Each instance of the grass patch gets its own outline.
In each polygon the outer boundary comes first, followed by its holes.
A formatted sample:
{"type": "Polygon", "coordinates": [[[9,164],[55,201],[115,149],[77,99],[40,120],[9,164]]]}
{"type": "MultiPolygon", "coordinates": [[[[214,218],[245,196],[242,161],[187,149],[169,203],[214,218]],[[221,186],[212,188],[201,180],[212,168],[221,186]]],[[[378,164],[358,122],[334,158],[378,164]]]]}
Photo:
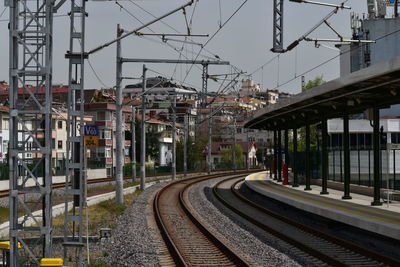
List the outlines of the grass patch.
{"type": "Polygon", "coordinates": [[[4,207],[0,207],[0,224],[5,222],[9,220],[9,209],[4,207]]]}
{"type": "MultiPolygon", "coordinates": [[[[138,190],[133,193],[125,195],[123,204],[116,204],[115,198],[108,200],[103,201],[93,206],[88,207],[89,221],[89,235],[98,235],[98,228],[115,228],[115,217],[122,215],[125,211],[132,203],[140,193],[142,191],[138,190]]],[[[64,214],[53,218],[54,231],[55,235],[63,235],[64,214]]],[[[86,210],[83,210],[83,216],[84,224],[86,224],[86,210]]]]}

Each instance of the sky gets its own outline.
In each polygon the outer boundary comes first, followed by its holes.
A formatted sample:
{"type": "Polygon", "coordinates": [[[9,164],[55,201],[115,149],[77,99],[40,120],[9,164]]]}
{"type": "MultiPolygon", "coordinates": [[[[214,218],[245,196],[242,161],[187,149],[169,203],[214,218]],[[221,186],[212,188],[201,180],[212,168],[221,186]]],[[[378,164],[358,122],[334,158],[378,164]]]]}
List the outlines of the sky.
{"type": "MultiPolygon", "coordinates": [[[[312,42],[303,42],[294,50],[280,55],[264,67],[255,72],[258,68],[275,56],[270,50],[272,46],[272,14],[273,0],[248,0],[228,22],[226,21],[245,0],[201,0],[186,9],[188,21],[193,13],[192,34],[213,34],[219,31],[210,41],[208,37],[192,37],[194,42],[207,44],[201,52],[198,59],[208,59],[216,55],[249,75],[240,77],[240,80],[250,76],[256,83],[261,84],[262,89],[278,89],[285,92],[299,93],[301,86],[300,75],[306,71],[305,79],[309,80],[321,75],[326,82],[339,77],[339,58],[309,72],[308,70],[339,54],[337,50],[321,46],[317,49],[312,42]],[[226,22],[225,26],[219,27],[226,22]]],[[[151,14],[157,17],[187,2],[183,0],[144,0],[140,1],[120,0],[118,5],[112,1],[87,1],[88,16],[86,22],[86,50],[89,50],[115,38],[118,22],[124,30],[133,30],[141,25],[139,21],[148,22],[154,19],[151,14]]],[[[127,58],[176,59],[195,59],[201,46],[194,44],[184,44],[184,51],[180,53],[183,43],[171,41],[163,43],[159,37],[152,36],[140,37],[131,35],[122,41],[122,56],[127,58]]],[[[284,43],[285,47],[305,33],[330,12],[333,8],[284,1],[284,43]]],[[[56,15],[54,22],[53,84],[67,84],[68,62],[64,57],[69,45],[69,19],[66,15],[71,7],[68,0],[56,15]]],[[[116,46],[112,45],[93,54],[88,57],[94,71],[86,63],[85,88],[109,88],[115,86],[116,46]]],[[[145,64],[149,69],[147,76],[157,76],[162,75],[198,89],[201,88],[201,66],[166,64],[145,64]]],[[[353,8],[349,10],[340,10],[329,21],[336,30],[346,37],[351,37],[350,20],[350,12],[362,14],[367,12],[367,0],[350,0],[345,3],[353,8]]],[[[184,12],[177,13],[141,32],[172,33],[187,33],[184,12]]],[[[0,80],[8,80],[8,31],[7,27],[8,8],[0,18],[0,80]]],[[[142,63],[124,63],[123,68],[123,76],[132,77],[142,77],[142,63]]],[[[316,38],[336,38],[335,34],[324,25],[309,36],[316,38]]],[[[223,74],[236,72],[234,68],[227,66],[209,66],[209,74],[223,74]]],[[[226,85],[209,80],[209,91],[215,91],[226,85]]],[[[136,82],[134,80],[124,80],[123,85],[136,82]]],[[[323,0],[329,3],[342,3],[337,0],[323,0]]],[[[3,5],[0,9],[0,15],[4,10],[3,5]]],[[[333,47],[335,44],[330,43],[326,46],[333,47]]],[[[183,40],[183,36],[173,38],[183,40]]]]}

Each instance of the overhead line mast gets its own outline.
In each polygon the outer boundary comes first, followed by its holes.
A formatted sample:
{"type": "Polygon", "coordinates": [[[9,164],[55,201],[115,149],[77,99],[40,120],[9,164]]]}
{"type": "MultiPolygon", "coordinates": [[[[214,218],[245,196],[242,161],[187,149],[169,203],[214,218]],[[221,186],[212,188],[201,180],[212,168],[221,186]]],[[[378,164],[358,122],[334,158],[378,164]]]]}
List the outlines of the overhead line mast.
{"type": "Polygon", "coordinates": [[[52,73],[53,23],[54,1],[39,0],[35,1],[23,0],[4,1],[10,10],[9,21],[9,38],[10,42],[9,65],[9,100],[10,116],[9,167],[10,195],[9,199],[10,217],[10,262],[9,266],[14,267],[24,265],[29,263],[39,265],[40,259],[52,257],[52,138],[52,73]],[[37,238],[37,242],[27,242],[27,238],[37,238]],[[45,94],[37,94],[41,90],[45,94]],[[17,218],[22,215],[22,219],[17,218]]]}
{"type": "Polygon", "coordinates": [[[70,38],[69,49],[65,56],[68,60],[69,64],[68,80],[67,123],[67,143],[66,141],[67,154],[65,190],[64,230],[64,262],[72,261],[79,265],[84,265],[84,261],[82,257],[82,248],[84,247],[83,232],[84,228],[83,219],[83,211],[86,205],[86,198],[85,189],[86,185],[85,158],[84,129],[84,61],[89,57],[85,52],[85,28],[86,10],[85,6],[86,0],[71,0],[70,23],[70,38]],[[68,252],[69,248],[75,249],[77,255],[75,260],[68,252]]]}

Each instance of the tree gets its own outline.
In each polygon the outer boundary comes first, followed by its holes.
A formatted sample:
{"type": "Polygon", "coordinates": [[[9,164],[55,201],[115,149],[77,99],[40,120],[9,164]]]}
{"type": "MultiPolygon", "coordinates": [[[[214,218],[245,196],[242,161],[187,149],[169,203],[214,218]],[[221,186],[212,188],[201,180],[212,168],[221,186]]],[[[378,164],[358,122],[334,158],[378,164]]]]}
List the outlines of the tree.
{"type": "MultiPolygon", "coordinates": [[[[312,151],[316,151],[317,149],[317,124],[312,124],[314,125],[310,125],[310,150],[312,151]]],[[[306,149],[305,138],[305,127],[302,127],[298,129],[298,151],[303,153],[306,149]]],[[[318,76],[312,80],[309,80],[306,85],[302,88],[302,92],[303,92],[310,89],[325,83],[323,79],[321,74],[321,76],[318,76]]],[[[292,140],[289,144],[290,149],[293,151],[293,143],[292,140]]]]}
{"type": "MultiPolygon", "coordinates": [[[[233,164],[232,154],[232,150],[230,149],[225,149],[221,151],[222,155],[222,161],[221,159],[222,167],[231,168],[233,164]]],[[[237,168],[243,168],[244,166],[244,159],[243,150],[241,146],[237,144],[236,145],[235,149],[236,159],[236,164],[237,168]]]]}
{"type": "MultiPolygon", "coordinates": [[[[146,159],[149,155],[151,157],[150,158],[158,160],[159,158],[159,137],[160,139],[162,133],[159,132],[153,128],[148,126],[147,124],[146,131],[146,159]]],[[[138,120],[135,120],[135,125],[136,153],[136,160],[140,162],[141,148],[141,120],[136,119],[138,120]]],[[[125,131],[125,138],[128,140],[132,140],[131,132],[127,131],[126,133],[125,131]]]]}
{"type": "Polygon", "coordinates": [[[322,76],[318,76],[312,80],[309,80],[306,85],[302,88],[302,92],[303,92],[310,89],[320,85],[326,82],[323,80],[323,76],[321,75],[322,76]]]}

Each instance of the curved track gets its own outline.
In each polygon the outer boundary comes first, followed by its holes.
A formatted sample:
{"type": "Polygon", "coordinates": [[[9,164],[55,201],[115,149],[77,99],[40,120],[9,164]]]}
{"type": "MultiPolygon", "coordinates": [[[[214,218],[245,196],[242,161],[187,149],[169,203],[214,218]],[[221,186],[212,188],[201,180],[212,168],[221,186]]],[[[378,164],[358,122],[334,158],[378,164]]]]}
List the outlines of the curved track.
{"type": "MultiPolygon", "coordinates": [[[[87,184],[94,184],[106,182],[115,182],[115,178],[111,177],[109,178],[103,178],[91,179],[87,180],[87,184]]],[[[146,178],[157,177],[166,177],[171,175],[168,173],[160,173],[162,174],[158,174],[146,175],[146,178]]],[[[63,182],[59,183],[54,183],[53,185],[53,189],[65,188],[65,183],[63,182]]],[[[6,190],[0,190],[0,198],[7,197],[9,196],[9,191],[8,189],[6,190]]],[[[187,172],[187,174],[192,174],[199,173],[199,171],[190,171],[192,172],[187,172]]],[[[124,180],[128,180],[133,179],[130,177],[125,175],[124,180]]],[[[182,172],[178,172],[177,175],[181,174],[185,174],[182,172]]]]}
{"type": "Polygon", "coordinates": [[[319,259],[324,262],[334,266],[400,266],[400,261],[388,257],[346,241],[304,225],[266,209],[258,204],[250,201],[240,194],[236,188],[238,184],[243,180],[243,175],[242,178],[230,178],[219,182],[213,189],[215,196],[227,207],[239,215],[260,228],[295,246],[301,250],[319,259]]]}
{"type": "MultiPolygon", "coordinates": [[[[227,176],[226,172],[225,174],[217,174],[197,177],[179,181],[170,184],[158,192],[154,200],[154,208],[156,220],[162,236],[174,261],[177,266],[250,266],[247,262],[233,252],[207,229],[192,213],[191,206],[187,204],[184,195],[186,190],[193,184],[209,179],[227,176]]],[[[230,177],[238,177],[238,175],[230,175],[230,177]]]]}

